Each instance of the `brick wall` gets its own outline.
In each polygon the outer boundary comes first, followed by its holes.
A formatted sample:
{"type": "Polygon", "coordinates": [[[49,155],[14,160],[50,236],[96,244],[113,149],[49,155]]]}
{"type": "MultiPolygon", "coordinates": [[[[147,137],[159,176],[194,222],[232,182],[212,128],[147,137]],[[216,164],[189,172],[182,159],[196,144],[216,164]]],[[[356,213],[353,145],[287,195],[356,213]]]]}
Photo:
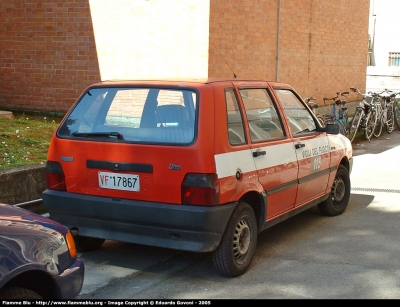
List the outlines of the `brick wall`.
{"type": "Polygon", "coordinates": [[[87,85],[100,80],[96,49],[88,0],[64,1],[58,0],[50,1],[34,0],[30,1],[22,0],[2,0],[0,4],[0,62],[1,75],[0,94],[0,109],[20,109],[24,110],[65,112],[87,85]]]}
{"type": "Polygon", "coordinates": [[[369,0],[342,0],[338,1],[308,0],[188,0],[114,0],[73,0],[69,1],[53,0],[1,0],[0,8],[0,109],[66,112],[79,94],[91,83],[120,76],[124,78],[173,77],[232,77],[234,72],[238,78],[256,78],[286,82],[294,86],[303,97],[315,96],[321,104],[323,97],[334,96],[336,91],[344,91],[352,87],[365,89],[368,42],[368,28],[369,0]]]}
{"type": "MultiPolygon", "coordinates": [[[[251,0],[231,1],[212,0],[210,11],[210,43],[209,76],[224,77],[233,75],[232,71],[240,78],[258,78],[284,82],[292,84],[303,97],[314,96],[321,105],[323,97],[333,97],[337,91],[348,91],[351,86],[365,90],[368,43],[369,0],[318,1],[314,0],[278,1],[255,1],[251,0]]],[[[357,99],[357,95],[353,95],[350,100],[357,99]]]]}

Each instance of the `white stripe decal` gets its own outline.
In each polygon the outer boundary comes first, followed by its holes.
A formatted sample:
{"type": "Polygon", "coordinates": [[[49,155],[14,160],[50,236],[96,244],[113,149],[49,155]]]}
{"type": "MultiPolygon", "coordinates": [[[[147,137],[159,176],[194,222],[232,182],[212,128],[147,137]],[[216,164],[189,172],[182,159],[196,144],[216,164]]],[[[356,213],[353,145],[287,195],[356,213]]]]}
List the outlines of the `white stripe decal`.
{"type": "Polygon", "coordinates": [[[266,151],[266,155],[255,158],[254,160],[258,169],[269,168],[278,165],[286,165],[293,162],[297,162],[296,154],[293,142],[292,144],[291,142],[288,143],[280,144],[272,146],[266,146],[260,149],[266,151]]]}
{"type": "Polygon", "coordinates": [[[345,149],[347,155],[347,151],[352,148],[352,146],[350,140],[346,137],[345,137],[340,134],[336,135],[328,135],[329,143],[331,147],[331,152],[333,149],[334,146],[334,150],[340,150],[345,149]]]}
{"type": "Polygon", "coordinates": [[[215,155],[215,160],[218,177],[221,178],[227,177],[235,175],[237,169],[240,169],[242,173],[254,171],[256,170],[256,162],[258,170],[259,169],[271,167],[277,165],[286,164],[297,160],[295,154],[293,143],[287,143],[270,146],[261,147],[260,150],[265,150],[266,154],[253,159],[252,152],[250,149],[239,151],[215,155]]]}
{"type": "Polygon", "coordinates": [[[255,170],[255,166],[251,150],[247,148],[247,150],[232,152],[221,154],[215,155],[214,157],[216,165],[217,173],[219,178],[229,177],[235,174],[238,168],[240,169],[242,173],[250,172],[255,170]]]}
{"type": "Polygon", "coordinates": [[[329,144],[328,138],[323,136],[304,141],[304,140],[297,142],[295,142],[295,144],[299,143],[301,144],[305,144],[305,147],[304,147],[297,149],[296,153],[299,161],[316,156],[323,154],[325,154],[331,152],[331,147],[329,144]]]}
{"type": "Polygon", "coordinates": [[[346,138],[340,135],[329,135],[328,138],[324,137],[310,139],[306,141],[299,141],[299,142],[307,145],[303,148],[295,150],[295,145],[297,142],[291,143],[291,142],[269,146],[259,148],[267,154],[254,158],[250,149],[220,154],[214,156],[217,172],[219,178],[234,176],[237,170],[240,169],[242,173],[254,171],[257,169],[269,168],[278,165],[286,165],[292,162],[297,162],[296,153],[301,161],[302,160],[311,157],[302,152],[306,150],[311,150],[312,156],[328,152],[344,149],[349,146],[346,138]],[[327,152],[323,152],[326,148],[327,152]]]}

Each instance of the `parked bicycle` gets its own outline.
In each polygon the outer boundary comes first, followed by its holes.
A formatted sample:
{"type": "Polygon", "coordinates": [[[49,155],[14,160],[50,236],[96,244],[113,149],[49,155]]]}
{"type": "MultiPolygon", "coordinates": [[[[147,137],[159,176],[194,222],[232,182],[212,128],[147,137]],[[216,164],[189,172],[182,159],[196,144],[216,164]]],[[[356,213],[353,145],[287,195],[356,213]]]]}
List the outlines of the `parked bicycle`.
{"type": "Polygon", "coordinates": [[[312,111],[316,116],[317,120],[320,122],[321,126],[325,126],[324,121],[324,116],[321,114],[317,114],[315,109],[319,107],[317,103],[311,102],[311,100],[316,100],[316,98],[314,97],[308,97],[304,99],[304,100],[312,111]]]}
{"type": "Polygon", "coordinates": [[[378,137],[381,135],[384,125],[389,135],[394,129],[394,116],[393,101],[391,98],[392,91],[386,89],[380,93],[368,92],[373,96],[378,96],[380,103],[376,108],[377,114],[377,121],[373,133],[374,137],[378,137]]]}
{"type": "Polygon", "coordinates": [[[390,98],[393,104],[394,121],[396,125],[398,130],[400,130],[400,92],[390,93],[390,98]]]}
{"type": "Polygon", "coordinates": [[[372,99],[371,103],[368,103],[366,99],[369,95],[361,93],[358,89],[354,88],[350,88],[351,91],[358,93],[362,98],[357,107],[354,115],[348,126],[349,131],[348,138],[352,142],[359,131],[364,131],[364,136],[370,143],[370,139],[373,134],[377,118],[377,113],[375,109],[378,102],[378,98],[372,99]]]}
{"type": "Polygon", "coordinates": [[[325,105],[329,101],[333,101],[333,106],[332,113],[322,115],[324,116],[323,120],[325,125],[329,123],[337,123],[339,126],[339,132],[347,137],[348,137],[349,131],[347,124],[348,122],[348,108],[346,107],[347,101],[344,99],[340,99],[340,97],[347,97],[346,95],[350,92],[337,92],[337,96],[330,98],[323,98],[325,105]]]}

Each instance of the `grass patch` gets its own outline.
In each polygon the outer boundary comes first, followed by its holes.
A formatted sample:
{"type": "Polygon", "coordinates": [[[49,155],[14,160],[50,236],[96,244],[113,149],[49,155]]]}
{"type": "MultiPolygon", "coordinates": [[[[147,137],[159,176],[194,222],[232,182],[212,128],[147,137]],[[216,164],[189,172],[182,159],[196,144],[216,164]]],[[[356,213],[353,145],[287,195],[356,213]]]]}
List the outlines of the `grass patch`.
{"type": "Polygon", "coordinates": [[[54,132],[58,126],[62,118],[60,117],[52,117],[36,114],[14,113],[12,120],[0,115],[0,170],[4,169],[36,164],[46,163],[47,158],[47,154],[51,138],[54,132]]]}

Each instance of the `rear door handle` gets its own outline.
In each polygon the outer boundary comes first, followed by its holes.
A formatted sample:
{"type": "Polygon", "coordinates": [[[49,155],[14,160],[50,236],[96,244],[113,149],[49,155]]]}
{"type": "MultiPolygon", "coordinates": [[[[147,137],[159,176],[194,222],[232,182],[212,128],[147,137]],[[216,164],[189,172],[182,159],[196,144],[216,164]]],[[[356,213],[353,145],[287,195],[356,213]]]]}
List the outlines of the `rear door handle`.
{"type": "Polygon", "coordinates": [[[253,157],[257,157],[262,155],[266,155],[266,151],[254,151],[253,153],[253,157]]]}
{"type": "Polygon", "coordinates": [[[299,144],[295,144],[295,148],[297,149],[305,147],[305,144],[301,143],[297,143],[299,144]]]}

